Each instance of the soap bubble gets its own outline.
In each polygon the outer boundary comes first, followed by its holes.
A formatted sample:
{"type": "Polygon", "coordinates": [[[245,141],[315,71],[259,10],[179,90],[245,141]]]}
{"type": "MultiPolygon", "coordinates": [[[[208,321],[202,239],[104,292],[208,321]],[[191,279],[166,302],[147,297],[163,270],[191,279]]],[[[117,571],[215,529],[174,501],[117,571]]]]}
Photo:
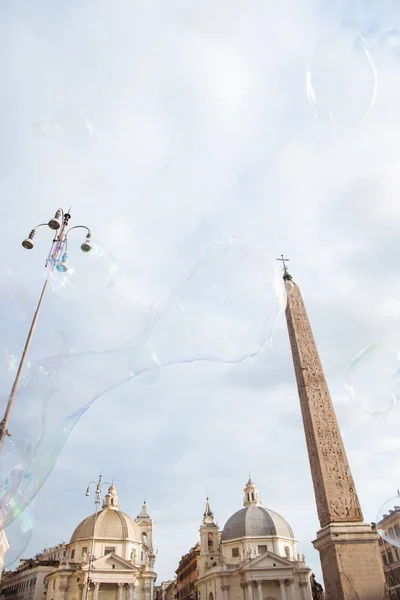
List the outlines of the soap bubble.
{"type": "Polygon", "coordinates": [[[61,146],[74,147],[79,147],[86,146],[93,141],[95,132],[94,126],[91,120],[82,109],[76,106],[68,106],[57,111],[49,124],[33,123],[31,127],[31,134],[38,138],[46,138],[61,146]]]}
{"type": "MultiPolygon", "coordinates": [[[[279,319],[286,306],[286,292],[281,274],[262,254],[233,242],[231,238],[224,238],[211,246],[204,252],[191,270],[152,314],[141,331],[118,348],[100,351],[89,337],[85,351],[77,352],[61,352],[32,361],[19,387],[16,404],[8,428],[14,434],[5,440],[0,467],[3,479],[0,489],[0,512],[4,526],[12,523],[34,497],[54,466],[66,440],[84,412],[102,395],[131,380],[140,383],[150,383],[156,379],[161,368],[177,364],[198,361],[237,363],[255,355],[270,342],[279,319]]],[[[50,334],[54,316],[44,311],[42,329],[49,322],[50,334]]],[[[65,311],[62,304],[59,315],[78,317],[79,312],[65,311]]],[[[118,309],[109,313],[109,322],[118,317],[118,309]]]]}
{"type": "Polygon", "coordinates": [[[380,344],[372,344],[360,352],[352,361],[346,377],[346,388],[349,396],[361,410],[373,416],[382,416],[391,411],[399,398],[400,390],[400,352],[391,346],[380,344]]]}
{"type": "Polygon", "coordinates": [[[367,115],[374,104],[377,93],[377,73],[366,42],[361,34],[348,30],[343,30],[328,37],[319,43],[310,61],[306,76],[306,90],[308,99],[316,117],[338,123],[343,123],[359,120],[367,115]]]}
{"type": "Polygon", "coordinates": [[[400,493],[384,502],[378,511],[376,519],[376,526],[378,534],[387,542],[393,546],[400,547],[400,493]]]}
{"type": "Polygon", "coordinates": [[[22,511],[24,512],[19,513],[18,517],[9,525],[3,530],[5,535],[6,535],[9,546],[4,558],[4,568],[10,568],[22,555],[26,549],[32,537],[34,522],[34,501],[22,511]]]}
{"type": "Polygon", "coordinates": [[[271,340],[278,320],[286,306],[286,297],[283,279],[278,269],[261,255],[246,247],[227,240],[226,245],[213,248],[203,259],[171,293],[159,309],[148,343],[148,347],[159,364],[164,365],[201,360],[234,363],[255,355],[263,346],[271,340]]]}
{"type": "Polygon", "coordinates": [[[71,300],[81,300],[88,296],[99,293],[111,287],[117,283],[121,275],[121,270],[119,261],[110,253],[103,248],[99,243],[91,241],[91,250],[85,253],[81,249],[81,243],[75,243],[75,240],[69,239],[68,247],[63,256],[63,260],[50,272],[49,279],[53,291],[71,300]]]}

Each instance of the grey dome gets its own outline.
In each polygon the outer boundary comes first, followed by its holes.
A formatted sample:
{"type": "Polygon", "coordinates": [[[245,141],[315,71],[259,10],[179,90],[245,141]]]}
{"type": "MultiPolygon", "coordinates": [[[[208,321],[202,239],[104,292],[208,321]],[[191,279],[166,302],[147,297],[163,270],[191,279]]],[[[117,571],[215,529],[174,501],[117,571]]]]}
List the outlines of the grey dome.
{"type": "Polygon", "coordinates": [[[268,510],[261,506],[256,506],[252,505],[240,510],[230,517],[226,523],[222,535],[222,541],[227,541],[232,539],[248,537],[266,537],[275,536],[289,538],[294,538],[293,532],[290,526],[284,518],[273,511],[268,510]]]}

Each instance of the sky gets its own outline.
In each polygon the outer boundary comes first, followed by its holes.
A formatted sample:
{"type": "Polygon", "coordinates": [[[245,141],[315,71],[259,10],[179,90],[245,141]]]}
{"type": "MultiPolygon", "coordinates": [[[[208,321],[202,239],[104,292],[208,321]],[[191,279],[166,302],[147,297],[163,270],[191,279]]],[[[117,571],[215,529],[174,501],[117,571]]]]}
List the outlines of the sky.
{"type": "MultiPolygon", "coordinates": [[[[89,225],[95,238],[119,261],[122,276],[110,292],[88,296],[78,305],[49,291],[32,349],[31,362],[66,352],[120,348],[144,329],[166,297],[177,298],[176,287],[189,271],[221,243],[250,249],[235,271],[237,294],[229,297],[224,322],[202,287],[192,313],[204,326],[204,339],[212,344],[230,331],[221,356],[240,355],[245,339],[238,322],[258,323],[251,308],[259,307],[261,290],[253,276],[258,272],[271,296],[272,281],[259,266],[284,254],[290,258],[290,271],[302,291],[320,353],[366,521],[375,521],[380,505],[397,492],[400,408],[381,418],[365,413],[346,394],[345,379],[354,357],[370,344],[399,345],[398,204],[400,123],[399,119],[400,9],[396,3],[255,0],[212,1],[80,0],[4,0],[0,7],[1,90],[0,191],[3,209],[0,248],[2,293],[0,299],[2,334],[7,341],[2,368],[2,397],[7,397],[11,378],[10,357],[20,352],[34,307],[51,238],[48,230],[37,230],[35,250],[28,254],[19,244],[35,224],[48,221],[59,206],[72,209],[71,225],[89,225]],[[248,256],[262,257],[250,281],[248,256]],[[314,101],[306,90],[307,72],[314,87],[314,101]]],[[[102,473],[105,480],[115,479],[122,510],[136,517],[145,498],[154,521],[158,582],[172,578],[181,558],[197,540],[207,493],[220,527],[242,505],[243,489],[250,471],[265,506],[283,515],[292,526],[301,552],[321,581],[319,558],[311,543],[319,528],[285,320],[280,317],[270,349],[240,364],[202,360],[155,370],[154,376],[131,380],[101,396],[79,419],[35,502],[35,526],[25,557],[69,538],[78,523],[93,511],[92,498],[85,498],[85,487],[102,473]]],[[[64,414],[64,402],[88,403],[99,372],[119,383],[124,379],[126,352],[101,356],[101,368],[90,359],[84,388],[79,388],[87,364],[73,359],[64,373],[59,411],[64,414]]],[[[361,390],[386,359],[380,353],[357,372],[361,390]]],[[[174,317],[167,351],[175,358],[186,324],[174,317]]],[[[203,332],[188,330],[193,343],[191,358],[204,358],[196,343],[203,332]]],[[[211,259],[211,278],[201,285],[222,287],[211,259]]],[[[96,278],[89,272],[80,280],[90,293],[96,278]]],[[[134,360],[149,360],[139,342],[134,360]]],[[[267,318],[278,316],[270,303],[267,318]]]]}

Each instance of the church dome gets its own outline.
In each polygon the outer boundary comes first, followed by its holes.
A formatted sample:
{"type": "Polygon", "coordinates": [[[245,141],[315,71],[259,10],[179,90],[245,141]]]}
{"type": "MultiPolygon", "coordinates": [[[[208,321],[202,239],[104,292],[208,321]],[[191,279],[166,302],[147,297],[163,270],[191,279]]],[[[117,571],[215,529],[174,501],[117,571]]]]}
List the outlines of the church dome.
{"type": "Polygon", "coordinates": [[[262,507],[257,488],[250,478],[244,490],[245,494],[244,499],[244,508],[238,511],[228,519],[222,533],[222,541],[226,541],[239,538],[250,537],[266,537],[275,536],[294,539],[294,535],[290,526],[283,517],[271,510],[262,507]]]}
{"type": "Polygon", "coordinates": [[[116,489],[113,482],[104,500],[103,509],[97,515],[93,514],[82,521],[76,528],[71,537],[70,543],[93,538],[98,539],[127,540],[136,541],[141,541],[141,531],[139,526],[130,516],[119,510],[119,503],[116,489]]]}
{"type": "Polygon", "coordinates": [[[248,537],[263,537],[276,536],[288,538],[294,538],[293,532],[290,526],[284,518],[275,512],[260,506],[248,506],[238,511],[228,519],[223,530],[222,537],[222,541],[227,541],[232,539],[248,537]]]}
{"type": "MultiPolygon", "coordinates": [[[[141,541],[141,531],[137,523],[128,515],[118,510],[106,508],[98,513],[95,531],[95,539],[115,539],[141,541]]],[[[95,513],[82,521],[75,529],[70,540],[70,544],[77,541],[90,539],[93,537],[95,520],[95,513]]]]}

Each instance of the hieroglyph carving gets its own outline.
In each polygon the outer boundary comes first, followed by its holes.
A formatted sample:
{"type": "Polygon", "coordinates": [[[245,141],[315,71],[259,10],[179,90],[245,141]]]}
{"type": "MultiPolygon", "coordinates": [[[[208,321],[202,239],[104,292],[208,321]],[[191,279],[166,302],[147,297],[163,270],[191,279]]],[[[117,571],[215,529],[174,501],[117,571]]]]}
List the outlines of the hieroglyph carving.
{"type": "Polygon", "coordinates": [[[288,296],[286,316],[304,427],[319,519],[321,528],[331,522],[345,521],[350,522],[364,521],[339,428],[316,345],[299,288],[295,284],[292,293],[288,296]]]}

